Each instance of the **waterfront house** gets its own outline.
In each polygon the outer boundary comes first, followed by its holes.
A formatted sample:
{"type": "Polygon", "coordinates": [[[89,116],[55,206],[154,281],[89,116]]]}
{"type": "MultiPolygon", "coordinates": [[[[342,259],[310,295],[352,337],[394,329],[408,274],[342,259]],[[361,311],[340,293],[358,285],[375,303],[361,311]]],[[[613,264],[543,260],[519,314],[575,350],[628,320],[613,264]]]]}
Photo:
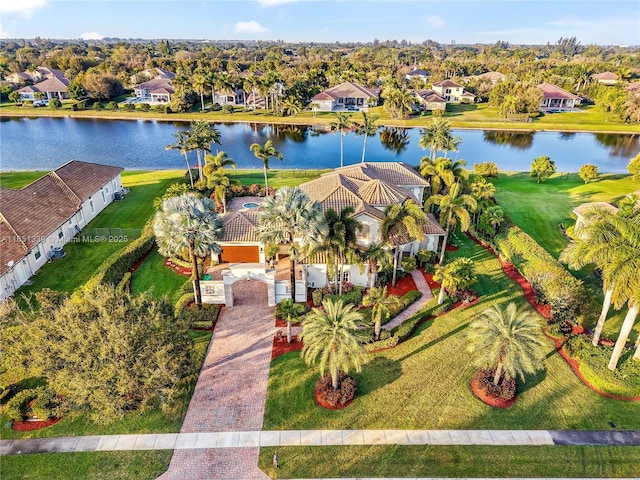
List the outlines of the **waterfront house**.
{"type": "Polygon", "coordinates": [[[34,72],[22,72],[31,76],[31,81],[38,82],[32,85],[28,85],[23,87],[18,90],[22,101],[28,100],[35,101],[38,97],[37,93],[42,92],[47,101],[56,98],[62,100],[68,98],[67,89],[70,83],[69,79],[65,77],[61,71],[45,67],[38,67],[34,72]]]}
{"type": "Polygon", "coordinates": [[[379,94],[379,90],[366,88],[354,82],[347,81],[326,90],[314,96],[310,101],[319,105],[317,111],[367,111],[369,107],[377,106],[379,94]]]}
{"type": "Polygon", "coordinates": [[[543,93],[543,99],[540,108],[541,111],[553,111],[574,110],[581,102],[581,98],[555,85],[544,82],[537,86],[543,93]]]}
{"type": "Polygon", "coordinates": [[[0,300],[9,297],[48,261],[63,255],[62,248],[110,203],[122,189],[121,168],[117,167],[79,161],[70,161],[21,189],[0,189],[0,300]]]}
{"type": "Polygon", "coordinates": [[[134,78],[151,78],[134,86],[134,94],[140,102],[152,104],[167,104],[171,101],[171,97],[175,92],[172,82],[175,77],[174,73],[158,68],[146,70],[138,74],[134,78]]]}
{"type": "Polygon", "coordinates": [[[480,80],[487,80],[491,82],[491,84],[495,85],[500,82],[504,81],[507,77],[506,75],[496,71],[490,71],[478,75],[474,75],[468,76],[463,77],[463,81],[467,83],[473,80],[479,81],[480,80]]]}
{"type": "Polygon", "coordinates": [[[608,72],[604,72],[592,75],[591,78],[600,84],[607,85],[615,85],[618,83],[619,77],[616,73],[608,72]]]}
{"type": "Polygon", "coordinates": [[[444,111],[446,108],[447,101],[433,90],[417,90],[413,92],[416,99],[416,103],[421,109],[431,111],[436,110],[440,110],[444,111]]]}
{"type": "Polygon", "coordinates": [[[441,97],[448,103],[456,104],[465,103],[473,103],[475,99],[474,95],[464,90],[463,86],[449,79],[433,84],[432,87],[433,91],[441,97]]]}

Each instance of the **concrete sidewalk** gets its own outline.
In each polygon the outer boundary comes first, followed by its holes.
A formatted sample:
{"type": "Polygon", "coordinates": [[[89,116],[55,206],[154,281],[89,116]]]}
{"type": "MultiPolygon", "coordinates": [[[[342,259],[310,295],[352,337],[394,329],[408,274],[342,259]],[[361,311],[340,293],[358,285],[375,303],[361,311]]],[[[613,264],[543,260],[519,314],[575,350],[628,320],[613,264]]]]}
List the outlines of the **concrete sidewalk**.
{"type": "Polygon", "coordinates": [[[392,445],[468,445],[501,446],[580,445],[609,446],[640,446],[640,430],[618,431],[558,431],[536,430],[287,430],[283,431],[247,431],[125,435],[67,437],[15,440],[0,440],[0,455],[13,455],[34,453],[149,450],[162,450],[241,449],[265,447],[292,446],[392,445]]]}

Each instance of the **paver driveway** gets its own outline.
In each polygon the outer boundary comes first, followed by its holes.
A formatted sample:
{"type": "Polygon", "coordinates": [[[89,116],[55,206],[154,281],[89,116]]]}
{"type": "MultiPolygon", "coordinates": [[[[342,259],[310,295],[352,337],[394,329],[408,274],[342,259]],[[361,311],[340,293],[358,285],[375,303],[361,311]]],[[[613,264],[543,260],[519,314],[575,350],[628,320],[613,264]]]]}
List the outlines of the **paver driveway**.
{"type": "MultiPolygon", "coordinates": [[[[243,281],[233,285],[235,304],[233,308],[223,309],[214,331],[214,338],[210,346],[183,424],[181,433],[239,431],[258,431],[262,429],[274,328],[272,308],[267,307],[267,286],[257,280],[243,281]]],[[[259,452],[257,448],[175,450],[168,471],[158,478],[162,480],[233,479],[269,479],[257,466],[259,452]]]]}

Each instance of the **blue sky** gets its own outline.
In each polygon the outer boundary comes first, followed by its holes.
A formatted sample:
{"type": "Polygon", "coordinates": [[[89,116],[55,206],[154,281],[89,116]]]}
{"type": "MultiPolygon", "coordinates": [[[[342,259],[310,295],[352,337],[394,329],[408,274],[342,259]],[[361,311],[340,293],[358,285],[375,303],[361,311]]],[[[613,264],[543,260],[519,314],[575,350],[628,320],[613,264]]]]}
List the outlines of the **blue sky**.
{"type": "Polygon", "coordinates": [[[104,0],[0,0],[0,38],[95,38],[108,37],[153,39],[268,40],[336,42],[405,39],[417,44],[429,38],[441,43],[494,43],[500,39],[511,43],[538,44],[553,43],[561,37],[575,36],[584,44],[640,45],[640,0],[565,0],[433,1],[422,0],[404,1],[375,0],[363,1],[333,0],[232,0],[224,1],[104,0]]]}

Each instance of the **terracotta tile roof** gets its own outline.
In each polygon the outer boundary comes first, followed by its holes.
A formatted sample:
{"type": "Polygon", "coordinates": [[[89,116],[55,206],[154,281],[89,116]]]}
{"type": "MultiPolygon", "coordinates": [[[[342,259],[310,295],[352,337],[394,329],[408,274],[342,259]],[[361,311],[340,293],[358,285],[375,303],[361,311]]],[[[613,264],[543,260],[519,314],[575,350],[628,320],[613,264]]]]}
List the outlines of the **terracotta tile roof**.
{"type": "MultiPolygon", "coordinates": [[[[0,214],[0,276],[10,269],[8,265],[9,262],[17,263],[19,261],[29,252],[29,248],[22,242],[10,226],[3,220],[0,214]]],[[[1,198],[4,191],[0,190],[0,196],[1,198]]]]}
{"type": "Polygon", "coordinates": [[[476,75],[472,75],[464,78],[468,81],[472,79],[486,79],[491,81],[494,83],[505,80],[507,77],[506,75],[496,71],[491,71],[476,75]]]}
{"type": "Polygon", "coordinates": [[[431,85],[435,87],[454,88],[463,88],[462,85],[452,81],[453,80],[446,79],[446,80],[436,83],[435,83],[431,85]]]}
{"type": "Polygon", "coordinates": [[[360,98],[377,98],[379,92],[374,89],[368,89],[354,82],[348,82],[348,81],[333,87],[325,90],[312,98],[312,101],[335,99],[339,97],[360,98]]]}
{"type": "Polygon", "coordinates": [[[24,87],[18,90],[20,92],[31,92],[29,91],[38,92],[36,91],[45,92],[66,92],[70,81],[62,76],[62,78],[54,76],[36,84],[31,87],[24,87]]]}
{"type": "Polygon", "coordinates": [[[408,199],[417,200],[414,195],[409,192],[405,189],[389,184],[378,179],[375,179],[365,183],[359,188],[357,192],[364,202],[371,205],[388,205],[397,203],[401,203],[408,199]]]}
{"type": "MultiPolygon", "coordinates": [[[[433,215],[434,214],[427,213],[428,222],[423,225],[423,230],[426,235],[434,235],[441,236],[445,235],[445,231],[439,224],[433,215]]],[[[390,242],[393,246],[402,245],[409,243],[414,240],[411,238],[404,232],[401,234],[398,233],[399,228],[395,227],[391,230],[389,238],[390,242]]]]}
{"type": "Polygon", "coordinates": [[[336,169],[334,173],[339,173],[348,177],[359,178],[363,180],[378,179],[396,186],[429,186],[428,181],[423,178],[413,167],[401,162],[366,162],[340,168],[336,169]]]}
{"type": "Polygon", "coordinates": [[[619,79],[618,75],[614,73],[610,72],[606,71],[608,72],[597,73],[599,74],[594,74],[591,76],[593,79],[600,80],[609,80],[614,81],[619,79]]]}
{"type": "Polygon", "coordinates": [[[258,238],[256,234],[256,229],[259,224],[259,208],[253,208],[234,212],[230,212],[222,217],[224,232],[221,242],[259,242],[258,238]]]}
{"type": "Polygon", "coordinates": [[[427,218],[428,216],[429,223],[425,225],[425,234],[445,235],[445,231],[440,225],[432,213],[427,213],[427,218]]]}
{"type": "Polygon", "coordinates": [[[640,81],[636,81],[638,82],[633,82],[629,84],[626,88],[627,91],[631,91],[633,92],[640,93],[640,81]]]}
{"type": "Polygon", "coordinates": [[[544,82],[537,86],[543,93],[545,99],[580,99],[580,97],[569,92],[559,87],[548,83],[544,82]]]}
{"type": "Polygon", "coordinates": [[[418,90],[414,92],[422,99],[426,102],[433,103],[446,103],[446,100],[434,91],[432,90],[418,90]]]}
{"type": "Polygon", "coordinates": [[[119,175],[124,169],[120,167],[85,162],[73,160],[53,171],[82,202],[87,199],[112,179],[119,175]]]}

